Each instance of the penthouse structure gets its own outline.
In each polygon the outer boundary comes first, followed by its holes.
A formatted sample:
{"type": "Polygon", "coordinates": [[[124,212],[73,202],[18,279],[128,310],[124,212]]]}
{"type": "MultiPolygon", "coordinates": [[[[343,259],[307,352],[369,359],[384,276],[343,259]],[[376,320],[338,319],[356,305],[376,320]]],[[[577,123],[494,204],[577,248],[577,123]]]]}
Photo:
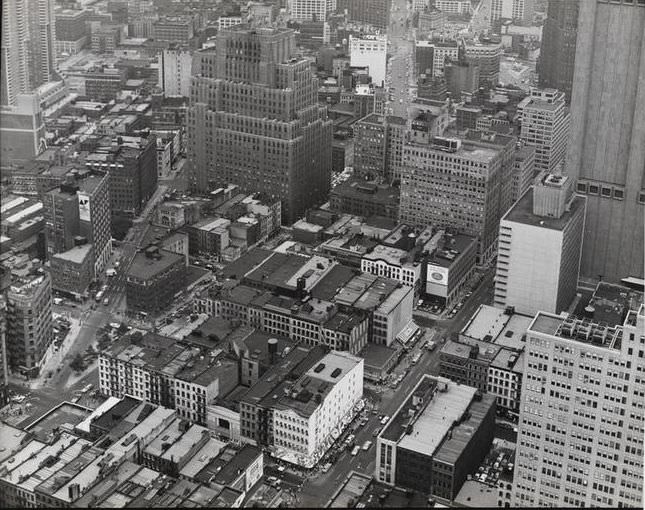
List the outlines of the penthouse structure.
{"type": "Polygon", "coordinates": [[[291,223],[303,214],[307,208],[325,201],[330,187],[332,127],[325,110],[317,105],[317,80],[312,77],[308,61],[295,58],[295,38],[293,30],[261,28],[251,30],[241,25],[222,30],[218,35],[216,55],[211,65],[201,65],[201,73],[193,78],[191,89],[191,101],[187,117],[188,157],[193,169],[191,187],[205,192],[213,184],[237,184],[246,192],[262,191],[273,198],[281,200],[284,221],[291,223]]]}
{"type": "Polygon", "coordinates": [[[37,376],[41,366],[45,359],[45,355],[53,339],[51,279],[48,274],[42,272],[25,276],[14,281],[7,291],[6,342],[8,364],[13,370],[29,376],[37,376]]]}
{"type": "Polygon", "coordinates": [[[559,313],[569,307],[576,295],[583,238],[586,201],[584,197],[574,195],[570,178],[548,174],[537,184],[523,195],[505,215],[500,223],[497,269],[495,280],[495,304],[500,307],[513,306],[518,312],[533,315],[539,311],[559,313]]]}
{"type": "Polygon", "coordinates": [[[642,507],[643,433],[644,422],[642,409],[645,386],[642,376],[645,338],[645,306],[629,310],[622,322],[598,322],[593,318],[580,319],[574,316],[564,317],[539,311],[527,330],[525,373],[513,485],[512,505],[582,507],[604,506],[617,507],[642,507]]]}
{"type": "Polygon", "coordinates": [[[404,146],[404,162],[406,169],[401,185],[400,222],[421,226],[432,224],[440,228],[453,228],[460,232],[478,238],[478,260],[483,261],[489,260],[494,254],[499,221],[504,211],[505,195],[509,194],[507,176],[509,169],[506,152],[503,147],[473,141],[441,137],[434,137],[429,140],[404,146]]]}
{"type": "Polygon", "coordinates": [[[566,105],[564,93],[553,89],[538,89],[532,88],[529,97],[525,98],[518,106],[518,110],[521,111],[521,128],[520,139],[527,145],[535,147],[535,169],[540,172],[554,172],[564,161],[569,130],[569,112],[566,105]]]}
{"type": "Polygon", "coordinates": [[[170,338],[148,333],[139,339],[133,340],[131,335],[125,336],[118,340],[108,349],[102,352],[99,358],[99,390],[104,395],[121,398],[127,395],[176,410],[180,417],[206,426],[210,406],[217,397],[226,394],[234,388],[238,380],[238,364],[219,350],[204,352],[199,348],[188,345],[170,338]]]}
{"type": "Polygon", "coordinates": [[[436,378],[425,374],[380,432],[377,439],[375,477],[378,481],[387,485],[417,490],[445,501],[453,500],[470,473],[474,471],[487,454],[493,438],[495,411],[495,402],[492,396],[476,395],[477,389],[466,386],[460,386],[442,377],[436,378]]]}

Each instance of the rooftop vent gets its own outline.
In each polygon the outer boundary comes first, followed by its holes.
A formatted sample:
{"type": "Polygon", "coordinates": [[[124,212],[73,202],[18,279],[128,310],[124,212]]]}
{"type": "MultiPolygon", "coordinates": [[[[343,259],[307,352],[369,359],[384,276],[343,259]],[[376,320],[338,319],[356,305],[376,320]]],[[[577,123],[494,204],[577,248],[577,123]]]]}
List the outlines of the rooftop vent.
{"type": "Polygon", "coordinates": [[[315,367],[314,370],[315,373],[319,373],[325,368],[325,364],[323,363],[321,363],[315,367]]]}
{"type": "Polygon", "coordinates": [[[341,372],[341,370],[340,368],[336,368],[332,371],[331,376],[333,378],[335,378],[339,376],[341,372]]]}

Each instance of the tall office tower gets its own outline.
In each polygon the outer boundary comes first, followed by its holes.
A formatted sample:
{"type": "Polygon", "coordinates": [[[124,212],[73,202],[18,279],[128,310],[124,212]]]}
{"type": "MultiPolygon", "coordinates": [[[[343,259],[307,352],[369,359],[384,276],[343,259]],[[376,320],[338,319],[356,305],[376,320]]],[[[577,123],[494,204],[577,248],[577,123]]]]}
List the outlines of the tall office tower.
{"type": "Polygon", "coordinates": [[[233,183],[250,192],[261,190],[282,201],[284,222],[293,222],[309,208],[326,200],[330,188],[332,125],[324,109],[317,104],[318,83],[311,73],[309,61],[295,57],[295,36],[293,30],[263,28],[252,30],[240,25],[222,31],[218,34],[214,69],[201,63],[202,74],[193,78],[191,89],[191,103],[187,116],[188,153],[193,172],[191,187],[205,192],[211,184],[233,183]]]}
{"type": "Polygon", "coordinates": [[[87,238],[88,242],[93,243],[94,265],[94,274],[99,274],[105,269],[112,252],[111,217],[111,209],[109,191],[109,174],[97,174],[89,176],[77,181],[79,189],[77,194],[78,202],[79,231],[81,235],[87,238]]]}
{"type": "Polygon", "coordinates": [[[637,311],[630,310],[622,323],[599,323],[591,319],[566,318],[543,312],[537,314],[526,333],[525,364],[511,507],[585,507],[642,508],[643,466],[643,398],[645,387],[643,380],[645,348],[645,307],[641,304],[637,311]]]}
{"type": "Polygon", "coordinates": [[[501,307],[513,306],[516,311],[528,315],[534,315],[539,311],[558,313],[567,309],[576,295],[584,222],[585,198],[573,194],[571,178],[547,174],[541,181],[523,195],[504,216],[500,223],[497,268],[495,283],[495,305],[501,307]]]}
{"type": "Polygon", "coordinates": [[[0,105],[0,157],[3,163],[9,163],[13,161],[19,161],[30,160],[42,152],[46,147],[45,137],[46,133],[43,116],[40,106],[39,96],[35,94],[18,94],[14,99],[14,105],[0,105]]]}
{"type": "Polygon", "coordinates": [[[471,62],[479,66],[479,87],[495,87],[499,81],[499,77],[501,58],[503,51],[502,43],[498,39],[494,38],[480,36],[478,40],[469,40],[465,41],[465,54],[467,61],[471,62]]]}
{"type": "Polygon", "coordinates": [[[4,295],[0,293],[0,406],[6,405],[9,399],[8,388],[8,376],[9,374],[7,358],[6,335],[6,315],[7,311],[6,302],[4,295]]]}
{"type": "Polygon", "coordinates": [[[500,220],[503,213],[502,206],[505,181],[509,180],[504,169],[505,151],[500,148],[486,147],[466,140],[436,137],[423,144],[412,142],[403,146],[403,160],[405,168],[401,183],[400,222],[422,227],[432,225],[441,228],[452,227],[463,233],[479,238],[478,257],[480,262],[486,262],[494,255],[500,220]]]}
{"type": "Polygon", "coordinates": [[[288,0],[288,9],[291,19],[295,21],[325,21],[330,13],[336,12],[336,0],[288,0]]]}
{"type": "Polygon", "coordinates": [[[389,24],[391,8],[391,0],[348,0],[348,15],[349,21],[361,23],[369,24],[381,30],[386,30],[389,24]]]}
{"type": "Polygon", "coordinates": [[[365,66],[369,68],[369,73],[373,83],[377,86],[382,86],[386,77],[387,57],[387,37],[380,35],[366,35],[362,37],[355,37],[350,35],[349,42],[350,62],[350,66],[361,67],[365,66]]]}
{"type": "Polygon", "coordinates": [[[491,24],[501,19],[508,19],[529,24],[532,23],[534,15],[534,0],[491,0],[491,12],[490,16],[491,24]]]}
{"type": "Polygon", "coordinates": [[[383,116],[372,114],[365,117],[354,124],[354,170],[357,175],[372,180],[376,180],[389,183],[401,177],[402,149],[405,138],[405,133],[407,128],[405,119],[394,116],[383,116]]]}
{"type": "Polygon", "coordinates": [[[7,327],[6,340],[8,364],[12,370],[28,375],[37,375],[46,352],[53,338],[51,279],[47,273],[40,274],[36,273],[25,276],[13,282],[7,292],[7,327]]]}
{"type": "Polygon", "coordinates": [[[45,234],[48,258],[55,254],[70,250],[75,244],[74,239],[79,233],[79,206],[77,194],[78,188],[75,184],[64,184],[57,188],[52,190],[43,195],[43,202],[45,214],[45,234]]]}
{"type": "Polygon", "coordinates": [[[645,195],[645,102],[645,0],[603,2],[599,0],[594,2],[582,1],[580,6],[571,112],[571,134],[565,172],[577,181],[577,191],[588,195],[585,239],[583,250],[581,275],[615,281],[627,276],[643,277],[645,195]]]}
{"type": "Polygon", "coordinates": [[[529,96],[520,102],[518,109],[521,113],[521,127],[520,140],[529,145],[535,147],[535,169],[539,172],[554,172],[558,166],[564,163],[569,130],[570,117],[564,94],[554,89],[538,89],[532,88],[529,96]]]}
{"type": "Polygon", "coordinates": [[[183,96],[188,97],[190,94],[190,87],[192,72],[192,65],[193,57],[191,51],[179,49],[165,49],[159,53],[159,86],[163,91],[165,96],[183,96]]]}
{"type": "Polygon", "coordinates": [[[546,20],[544,26],[539,58],[536,66],[539,86],[543,88],[553,88],[564,92],[567,104],[571,103],[576,45],[579,5],[580,0],[549,0],[546,20]]]}

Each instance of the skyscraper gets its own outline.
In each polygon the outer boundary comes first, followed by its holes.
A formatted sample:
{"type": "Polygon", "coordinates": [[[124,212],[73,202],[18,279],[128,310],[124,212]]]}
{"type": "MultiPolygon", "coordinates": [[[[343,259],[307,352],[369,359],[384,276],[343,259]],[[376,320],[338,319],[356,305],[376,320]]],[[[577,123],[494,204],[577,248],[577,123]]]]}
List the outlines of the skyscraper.
{"type": "Polygon", "coordinates": [[[2,41],[0,57],[1,63],[0,104],[14,104],[17,95],[30,92],[53,78],[55,63],[55,25],[53,0],[3,0],[2,5],[2,41]]]}
{"type": "Polygon", "coordinates": [[[571,109],[571,134],[566,169],[567,174],[577,181],[577,191],[588,196],[582,260],[581,275],[615,282],[626,276],[643,277],[645,191],[645,0],[602,1],[580,2],[576,57],[571,109]]]}
{"type": "Polygon", "coordinates": [[[306,209],[325,201],[330,188],[332,125],[324,109],[317,104],[318,83],[311,73],[309,61],[295,57],[295,36],[293,30],[261,28],[253,30],[241,25],[223,30],[218,34],[214,66],[201,66],[201,74],[193,78],[191,89],[191,103],[187,116],[188,155],[192,170],[192,189],[207,191],[211,184],[234,183],[247,192],[262,191],[282,201],[284,221],[290,222],[302,215],[306,209]]]}
{"type": "Polygon", "coordinates": [[[537,63],[538,82],[540,87],[554,88],[564,92],[567,104],[570,104],[573,83],[574,65],[576,50],[576,42],[579,6],[579,0],[549,0],[548,5],[547,18],[544,25],[540,53],[537,63]]]}
{"type": "MultiPolygon", "coordinates": [[[[522,389],[512,501],[511,507],[607,507],[611,508],[642,507],[643,437],[643,398],[645,387],[643,381],[645,338],[645,305],[638,309],[629,311],[621,324],[600,323],[591,319],[566,318],[543,312],[538,313],[526,332],[525,367],[522,389]]],[[[614,295],[629,290],[619,287],[614,295]]]]}

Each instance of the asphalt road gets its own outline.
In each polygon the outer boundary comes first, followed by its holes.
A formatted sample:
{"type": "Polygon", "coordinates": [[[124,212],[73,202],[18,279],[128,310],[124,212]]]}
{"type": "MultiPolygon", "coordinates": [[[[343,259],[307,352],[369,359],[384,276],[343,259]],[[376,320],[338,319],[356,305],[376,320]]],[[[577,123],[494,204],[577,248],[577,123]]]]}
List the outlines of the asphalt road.
{"type": "Polygon", "coordinates": [[[406,19],[411,19],[411,14],[407,0],[393,0],[392,5],[392,12],[390,18],[390,25],[388,29],[388,39],[390,50],[392,54],[388,63],[388,75],[386,79],[386,86],[393,99],[388,104],[392,114],[397,116],[406,117],[408,106],[412,98],[410,87],[416,79],[414,70],[413,49],[414,42],[408,39],[412,37],[412,29],[406,29],[406,19]],[[398,11],[394,10],[398,6],[398,11]]]}

